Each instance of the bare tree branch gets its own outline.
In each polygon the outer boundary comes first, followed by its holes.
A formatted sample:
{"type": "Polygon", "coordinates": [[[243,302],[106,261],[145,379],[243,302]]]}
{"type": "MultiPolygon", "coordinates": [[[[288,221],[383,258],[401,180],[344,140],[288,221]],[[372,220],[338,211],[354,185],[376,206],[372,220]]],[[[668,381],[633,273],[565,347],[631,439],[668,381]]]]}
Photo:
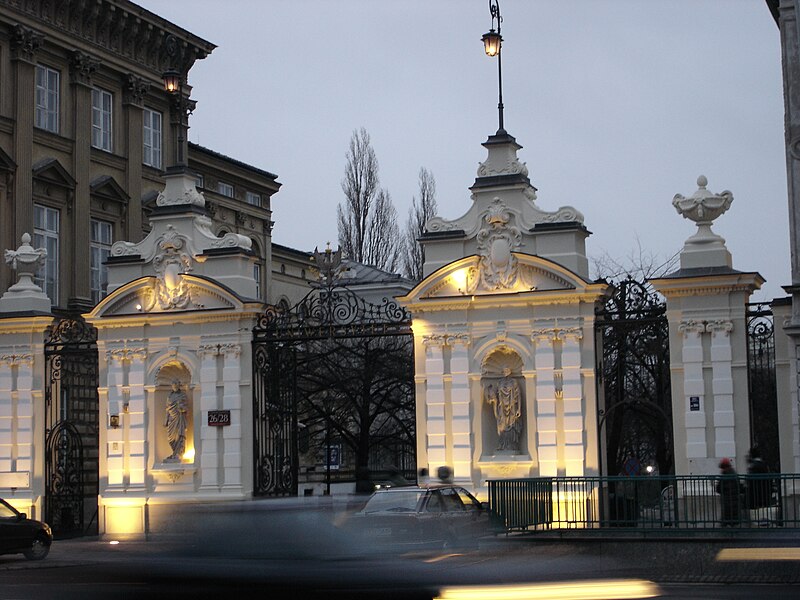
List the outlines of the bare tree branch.
{"type": "Polygon", "coordinates": [[[425,232],[427,221],[437,214],[436,185],[433,175],[423,167],[419,170],[419,196],[413,197],[406,224],[404,239],[403,256],[403,267],[405,276],[414,281],[420,281],[423,276],[423,267],[425,259],[423,246],[416,240],[425,232]]]}

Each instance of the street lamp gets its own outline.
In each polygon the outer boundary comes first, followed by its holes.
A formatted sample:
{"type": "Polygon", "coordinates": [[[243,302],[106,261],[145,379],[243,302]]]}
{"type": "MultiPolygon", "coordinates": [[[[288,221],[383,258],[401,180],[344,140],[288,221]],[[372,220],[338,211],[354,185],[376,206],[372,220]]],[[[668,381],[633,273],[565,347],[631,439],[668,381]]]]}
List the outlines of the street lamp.
{"type": "Polygon", "coordinates": [[[485,33],[482,37],[486,54],[491,57],[497,57],[498,61],[498,77],[499,99],[498,105],[499,123],[498,134],[505,134],[503,114],[502,87],[501,46],[502,45],[501,26],[502,19],[500,12],[498,0],[489,0],[489,8],[492,19],[492,26],[489,32],[485,33]]]}
{"type": "Polygon", "coordinates": [[[177,113],[177,120],[172,120],[177,126],[176,167],[181,170],[187,166],[185,155],[185,128],[188,128],[187,117],[187,111],[191,113],[191,105],[184,96],[183,89],[183,75],[177,70],[170,68],[163,73],[164,88],[171,96],[173,100],[173,114],[177,113]]]}

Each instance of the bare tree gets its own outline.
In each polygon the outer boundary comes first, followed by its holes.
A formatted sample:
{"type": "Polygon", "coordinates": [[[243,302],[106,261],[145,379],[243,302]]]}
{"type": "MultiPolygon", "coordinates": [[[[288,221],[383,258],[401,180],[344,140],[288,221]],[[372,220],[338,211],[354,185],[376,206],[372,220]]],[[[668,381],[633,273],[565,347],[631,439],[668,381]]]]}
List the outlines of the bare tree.
{"type": "Polygon", "coordinates": [[[621,260],[612,256],[606,252],[599,256],[592,259],[594,275],[595,278],[604,278],[610,280],[619,280],[627,276],[642,281],[665,276],[676,268],[679,262],[679,252],[665,259],[642,247],[641,240],[636,236],[636,248],[630,251],[626,257],[621,260]]]}
{"type": "Polygon", "coordinates": [[[423,267],[425,260],[424,249],[417,239],[424,233],[427,221],[437,214],[436,185],[434,177],[428,170],[422,167],[419,172],[419,196],[414,197],[410,208],[406,225],[403,253],[403,266],[406,277],[415,281],[420,281],[423,276],[423,267]]]}
{"type": "Polygon", "coordinates": [[[388,192],[379,187],[378,162],[366,130],[362,128],[353,132],[346,158],[345,175],[341,185],[346,199],[337,206],[339,247],[349,259],[392,272],[397,268],[399,260],[399,248],[396,241],[399,237],[396,212],[388,192]]]}

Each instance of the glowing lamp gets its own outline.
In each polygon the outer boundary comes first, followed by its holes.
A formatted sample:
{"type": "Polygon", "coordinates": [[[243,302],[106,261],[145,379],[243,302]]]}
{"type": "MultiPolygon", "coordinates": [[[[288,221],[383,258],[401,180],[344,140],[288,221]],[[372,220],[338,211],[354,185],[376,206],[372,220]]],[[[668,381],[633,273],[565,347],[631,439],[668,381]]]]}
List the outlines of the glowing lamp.
{"type": "Polygon", "coordinates": [[[164,85],[165,90],[170,93],[174,93],[178,91],[180,87],[181,83],[181,76],[179,72],[173,69],[169,69],[163,73],[163,77],[164,85]]]}
{"type": "Polygon", "coordinates": [[[487,33],[485,33],[482,37],[486,54],[491,57],[497,56],[500,52],[502,39],[501,34],[492,29],[487,33]]]}

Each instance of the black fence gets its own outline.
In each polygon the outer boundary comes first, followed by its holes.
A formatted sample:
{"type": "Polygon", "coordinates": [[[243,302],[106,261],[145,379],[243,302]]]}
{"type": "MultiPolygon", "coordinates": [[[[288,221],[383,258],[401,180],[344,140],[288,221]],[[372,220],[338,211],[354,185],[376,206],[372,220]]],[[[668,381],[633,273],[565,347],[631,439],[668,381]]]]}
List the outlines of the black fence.
{"type": "Polygon", "coordinates": [[[488,480],[489,505],[498,531],[548,531],[558,529],[590,529],[619,528],[652,531],[674,531],[757,528],[800,528],[800,474],[752,475],[610,477],[567,477],[488,480]]]}

